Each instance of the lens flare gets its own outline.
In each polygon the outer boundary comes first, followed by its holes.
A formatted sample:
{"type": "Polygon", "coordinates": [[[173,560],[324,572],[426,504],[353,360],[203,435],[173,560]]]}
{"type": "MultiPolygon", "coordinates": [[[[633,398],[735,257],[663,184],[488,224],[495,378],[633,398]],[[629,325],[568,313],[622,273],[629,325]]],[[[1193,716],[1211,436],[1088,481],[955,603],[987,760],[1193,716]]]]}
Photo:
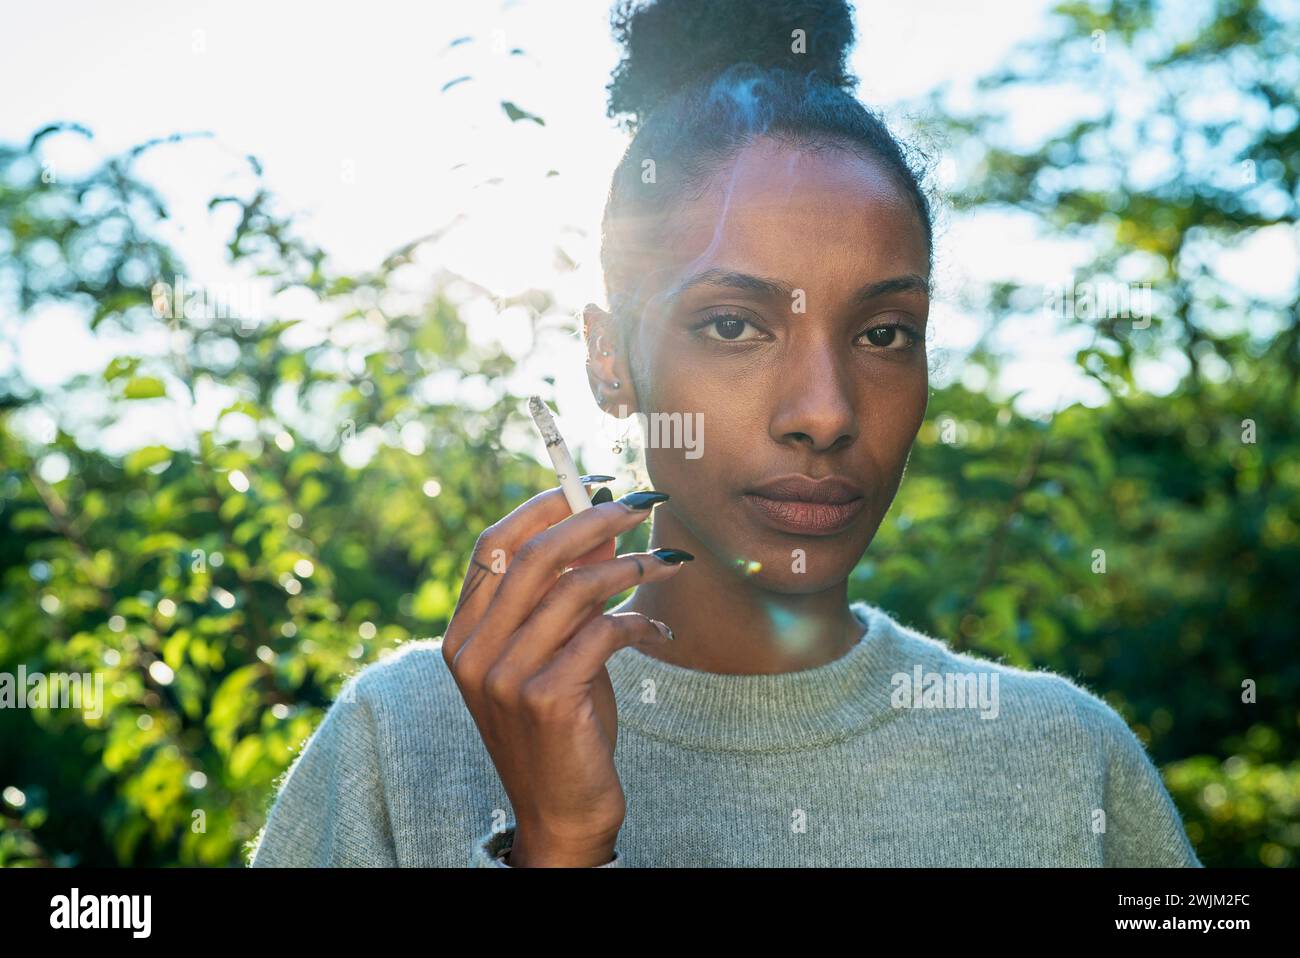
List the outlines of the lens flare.
{"type": "Polygon", "coordinates": [[[805,619],[789,611],[770,603],[766,605],[767,613],[782,646],[793,654],[806,653],[812,649],[814,642],[813,630],[805,619]]]}

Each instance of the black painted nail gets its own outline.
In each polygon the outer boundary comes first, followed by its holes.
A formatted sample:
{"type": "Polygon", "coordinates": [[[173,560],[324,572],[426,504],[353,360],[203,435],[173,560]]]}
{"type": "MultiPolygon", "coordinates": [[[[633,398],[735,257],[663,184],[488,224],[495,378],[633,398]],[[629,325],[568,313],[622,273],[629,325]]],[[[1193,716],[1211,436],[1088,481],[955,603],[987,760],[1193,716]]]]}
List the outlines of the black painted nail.
{"type": "Polygon", "coordinates": [[[614,497],[612,491],[607,487],[600,487],[591,498],[592,505],[598,505],[607,502],[612,501],[614,497]]]}
{"type": "Polygon", "coordinates": [[[665,638],[670,641],[674,641],[675,637],[670,627],[665,623],[660,620],[651,618],[650,620],[665,638]]]}
{"type": "Polygon", "coordinates": [[[694,556],[689,552],[680,549],[663,547],[653,550],[650,554],[669,564],[676,564],[685,561],[693,560],[694,556]]]}
{"type": "Polygon", "coordinates": [[[614,481],[615,477],[606,475],[592,474],[580,476],[580,481],[583,483],[597,483],[614,481]]]}
{"type": "Polygon", "coordinates": [[[622,496],[618,501],[629,509],[638,510],[647,510],[660,503],[670,498],[668,494],[654,491],[636,491],[622,496]]]}

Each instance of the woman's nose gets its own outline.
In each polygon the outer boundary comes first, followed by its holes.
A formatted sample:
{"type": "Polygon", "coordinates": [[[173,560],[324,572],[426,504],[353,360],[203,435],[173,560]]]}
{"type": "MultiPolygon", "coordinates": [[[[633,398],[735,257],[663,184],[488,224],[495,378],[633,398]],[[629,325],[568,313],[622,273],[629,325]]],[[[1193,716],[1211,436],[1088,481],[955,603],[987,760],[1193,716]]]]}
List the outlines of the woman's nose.
{"type": "Polygon", "coordinates": [[[778,400],[772,415],[771,434],[778,443],[794,442],[807,445],[817,451],[829,451],[852,443],[858,434],[858,423],[854,404],[853,381],[841,358],[837,358],[829,348],[809,348],[782,373],[782,382],[778,387],[778,400]]]}

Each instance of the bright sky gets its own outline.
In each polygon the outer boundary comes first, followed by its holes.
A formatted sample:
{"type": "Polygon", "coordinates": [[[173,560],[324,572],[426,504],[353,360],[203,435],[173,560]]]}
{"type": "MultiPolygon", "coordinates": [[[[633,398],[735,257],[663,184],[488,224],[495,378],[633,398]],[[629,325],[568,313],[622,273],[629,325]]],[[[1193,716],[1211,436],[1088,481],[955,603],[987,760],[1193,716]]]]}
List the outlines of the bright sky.
{"type": "MultiPolygon", "coordinates": [[[[367,268],[400,245],[469,214],[423,263],[445,266],[500,295],[535,287],[554,290],[566,310],[604,299],[598,259],[599,221],[612,170],[627,141],[605,115],[605,87],[618,55],[608,31],[609,0],[414,3],[383,0],[356,3],[138,0],[130,5],[64,0],[55,15],[38,4],[15,5],[5,13],[9,38],[0,68],[6,103],[0,118],[0,138],[19,142],[53,119],[80,122],[97,134],[89,147],[71,136],[51,140],[47,161],[70,172],[95,158],[175,131],[213,131],[216,140],[157,149],[138,169],[172,201],[174,240],[194,276],[214,284],[226,278],[219,254],[230,223],[212,218],[203,206],[210,195],[247,182],[240,158],[250,152],[263,162],[267,182],[287,207],[305,214],[300,227],[344,268],[367,268]],[[545,125],[508,122],[498,104],[503,98],[545,118],[545,125]],[[558,242],[580,268],[560,273],[553,264],[558,242]],[[463,74],[474,78],[441,93],[442,85],[463,74]],[[463,35],[476,41],[448,46],[463,35]]],[[[1047,0],[911,0],[907,4],[857,3],[859,41],[852,63],[864,102],[886,110],[947,80],[963,82],[999,66],[1013,44],[1045,29],[1047,0]]],[[[940,298],[931,313],[937,344],[953,351],[947,369],[960,371],[960,353],[982,330],[982,322],[944,302],[944,289],[1015,273],[1066,278],[1083,250],[1037,242],[1021,220],[954,221],[938,239],[940,298]]],[[[18,328],[15,317],[0,317],[0,369],[17,362],[29,378],[50,388],[75,373],[102,370],[112,345],[94,343],[77,316],[55,309],[18,328]]],[[[1022,404],[1039,410],[1091,395],[1069,358],[1078,342],[1037,332],[1027,334],[1011,370],[1012,384],[1030,389],[1022,404]]],[[[557,408],[576,430],[597,435],[601,419],[587,388],[579,345],[556,335],[527,358],[532,376],[555,375],[557,408]]],[[[467,303],[466,314],[494,327],[480,334],[509,336],[510,323],[467,303]]],[[[113,445],[138,444],[143,424],[126,429],[113,445]]],[[[596,442],[592,462],[609,442],[596,442]]]]}

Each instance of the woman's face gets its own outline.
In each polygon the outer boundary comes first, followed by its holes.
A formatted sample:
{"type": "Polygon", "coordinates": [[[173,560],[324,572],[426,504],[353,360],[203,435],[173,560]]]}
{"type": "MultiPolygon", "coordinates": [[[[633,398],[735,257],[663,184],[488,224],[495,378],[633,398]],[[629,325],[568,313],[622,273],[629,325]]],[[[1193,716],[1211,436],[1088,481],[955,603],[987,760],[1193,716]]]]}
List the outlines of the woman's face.
{"type": "Polygon", "coordinates": [[[651,290],[630,344],[633,409],[645,416],[647,468],[655,488],[672,496],[656,514],[657,539],[673,545],[708,548],[721,562],[778,593],[811,593],[841,582],[861,559],[895,494],[927,405],[928,256],[921,221],[902,189],[876,164],[835,148],[813,152],[761,138],[719,173],[701,199],[684,201],[667,224],[662,245],[642,276],[651,290]],[[791,477],[847,479],[842,489],[830,489],[823,504],[808,504],[816,492],[769,487],[774,480],[791,477]]]}

